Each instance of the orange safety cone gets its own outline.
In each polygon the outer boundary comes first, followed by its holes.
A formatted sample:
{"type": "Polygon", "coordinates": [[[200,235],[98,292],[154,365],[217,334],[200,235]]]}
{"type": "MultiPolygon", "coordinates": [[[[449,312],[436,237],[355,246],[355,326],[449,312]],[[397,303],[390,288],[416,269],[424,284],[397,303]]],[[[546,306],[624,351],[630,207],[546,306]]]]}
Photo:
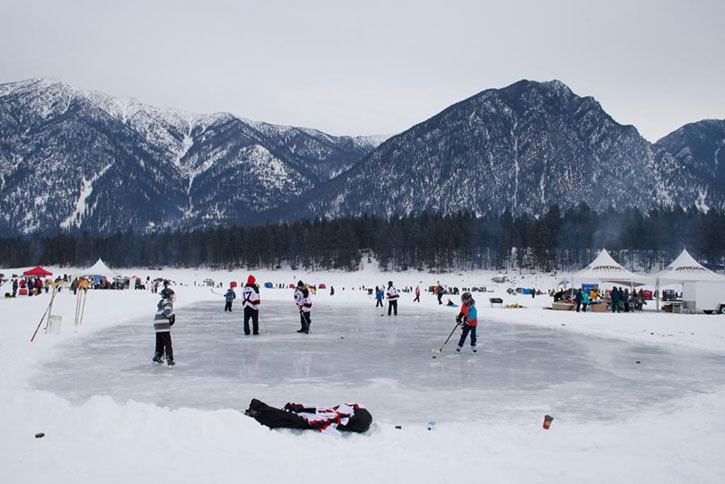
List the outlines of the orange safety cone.
{"type": "Polygon", "coordinates": [[[550,427],[553,420],[553,417],[549,415],[545,415],[543,424],[543,428],[548,430],[550,427]]]}

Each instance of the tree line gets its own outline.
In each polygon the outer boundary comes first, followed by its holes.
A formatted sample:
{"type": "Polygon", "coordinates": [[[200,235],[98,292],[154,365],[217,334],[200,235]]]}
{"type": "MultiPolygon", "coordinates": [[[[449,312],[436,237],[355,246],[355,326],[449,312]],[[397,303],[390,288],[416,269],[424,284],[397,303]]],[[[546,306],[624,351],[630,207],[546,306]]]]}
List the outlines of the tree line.
{"type": "Polygon", "coordinates": [[[42,264],[84,266],[101,257],[111,266],[122,267],[172,266],[177,267],[209,266],[216,268],[278,268],[286,265],[307,270],[357,270],[363,262],[376,260],[381,269],[396,270],[414,269],[432,271],[483,269],[497,270],[530,269],[549,271],[579,269],[592,260],[600,248],[605,247],[623,264],[637,270],[657,270],[676,256],[684,246],[710,268],[721,268],[725,258],[725,212],[659,208],[644,212],[636,208],[595,212],[584,203],[563,211],[555,204],[541,217],[506,213],[480,217],[464,212],[451,215],[424,214],[387,218],[367,216],[242,227],[220,227],[196,230],[140,234],[129,230],[109,235],[63,232],[53,236],[0,238],[0,263],[7,268],[42,264]]]}

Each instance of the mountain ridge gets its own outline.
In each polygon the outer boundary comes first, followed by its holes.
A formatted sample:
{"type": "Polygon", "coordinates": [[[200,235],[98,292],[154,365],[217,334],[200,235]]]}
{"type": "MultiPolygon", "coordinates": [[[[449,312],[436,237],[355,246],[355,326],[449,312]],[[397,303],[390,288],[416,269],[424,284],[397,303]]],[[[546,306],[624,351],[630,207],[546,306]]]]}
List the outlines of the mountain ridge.
{"type": "Polygon", "coordinates": [[[10,233],[50,233],[63,229],[106,233],[116,230],[152,231],[354,215],[406,215],[428,211],[451,213],[463,210],[478,214],[507,211],[537,216],[552,205],[568,206],[586,202],[601,214],[611,207],[694,206],[704,210],[725,208],[725,120],[705,120],[687,124],[652,144],[643,138],[635,126],[618,123],[593,96],[580,96],[559,79],[541,82],[523,79],[505,87],[485,89],[388,138],[335,136],[314,129],[257,122],[225,112],[201,114],[147,105],[133,98],[118,98],[96,91],[80,90],[56,80],[42,79],[0,84],[0,229],[10,233]]]}
{"type": "Polygon", "coordinates": [[[116,98],[103,93],[78,89],[56,80],[42,79],[0,84],[0,126],[4,135],[0,147],[0,229],[13,233],[51,232],[63,228],[106,232],[119,229],[150,230],[191,227],[214,223],[241,223],[275,204],[284,202],[349,167],[376,145],[375,137],[336,137],[311,128],[279,126],[237,117],[229,113],[195,114],[169,108],[157,108],[131,98],[116,98]],[[92,188],[98,182],[122,205],[121,210],[128,218],[100,215],[94,219],[101,192],[92,188]],[[36,215],[20,200],[30,191],[47,194],[50,203],[36,203],[43,213],[36,215]],[[143,178],[138,187],[128,187],[125,176],[143,178]],[[44,175],[56,176],[51,183],[44,183],[44,175]],[[243,211],[237,206],[241,202],[252,207],[243,211]],[[116,162],[120,163],[119,170],[112,168],[116,162]],[[156,187],[147,185],[153,179],[156,187]]]}
{"type": "MultiPolygon", "coordinates": [[[[487,89],[454,104],[382,144],[349,170],[302,196],[295,206],[282,207],[269,214],[269,218],[295,219],[316,216],[417,214],[425,210],[448,213],[465,210],[479,214],[507,210],[538,215],[554,203],[564,206],[586,201],[600,210],[635,205],[649,206],[653,203],[690,205],[696,201],[673,186],[671,173],[683,170],[680,161],[646,141],[634,126],[620,124],[609,115],[593,97],[577,95],[560,80],[541,82],[522,80],[500,89],[487,89]],[[405,184],[398,183],[389,173],[405,176],[405,184]],[[372,174],[382,174],[371,184],[372,174]],[[613,165],[611,174],[606,165],[613,165]]],[[[678,182],[696,183],[685,175],[678,182]]]]}

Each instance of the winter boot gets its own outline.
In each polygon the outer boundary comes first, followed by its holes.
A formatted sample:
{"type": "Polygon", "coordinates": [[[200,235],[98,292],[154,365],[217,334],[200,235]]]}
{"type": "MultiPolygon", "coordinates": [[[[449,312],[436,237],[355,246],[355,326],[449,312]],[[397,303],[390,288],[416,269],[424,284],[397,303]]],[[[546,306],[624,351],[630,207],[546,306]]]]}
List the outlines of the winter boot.
{"type": "Polygon", "coordinates": [[[463,347],[459,346],[456,348],[456,352],[459,353],[460,353],[460,352],[462,348],[463,347]]]}
{"type": "Polygon", "coordinates": [[[175,366],[175,364],[174,360],[169,359],[167,362],[168,366],[171,367],[175,366]]]}
{"type": "Polygon", "coordinates": [[[162,364],[163,362],[160,356],[156,355],[152,358],[153,363],[162,364]]]}
{"type": "Polygon", "coordinates": [[[472,347],[472,352],[475,353],[477,352],[477,348],[475,347],[476,346],[472,347]]]}

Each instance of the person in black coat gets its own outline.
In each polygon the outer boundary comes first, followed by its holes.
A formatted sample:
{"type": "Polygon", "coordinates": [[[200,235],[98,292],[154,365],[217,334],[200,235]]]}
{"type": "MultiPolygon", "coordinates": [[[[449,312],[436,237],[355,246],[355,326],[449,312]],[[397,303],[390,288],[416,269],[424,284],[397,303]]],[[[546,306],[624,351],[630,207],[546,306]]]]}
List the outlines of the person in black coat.
{"type": "Polygon", "coordinates": [[[619,305],[621,297],[621,294],[618,288],[616,286],[612,288],[611,295],[611,305],[612,313],[616,312],[620,312],[620,308],[619,305]]]}
{"type": "Polygon", "coordinates": [[[576,308],[576,312],[580,312],[582,301],[582,291],[580,287],[576,292],[575,297],[576,308]]]}

